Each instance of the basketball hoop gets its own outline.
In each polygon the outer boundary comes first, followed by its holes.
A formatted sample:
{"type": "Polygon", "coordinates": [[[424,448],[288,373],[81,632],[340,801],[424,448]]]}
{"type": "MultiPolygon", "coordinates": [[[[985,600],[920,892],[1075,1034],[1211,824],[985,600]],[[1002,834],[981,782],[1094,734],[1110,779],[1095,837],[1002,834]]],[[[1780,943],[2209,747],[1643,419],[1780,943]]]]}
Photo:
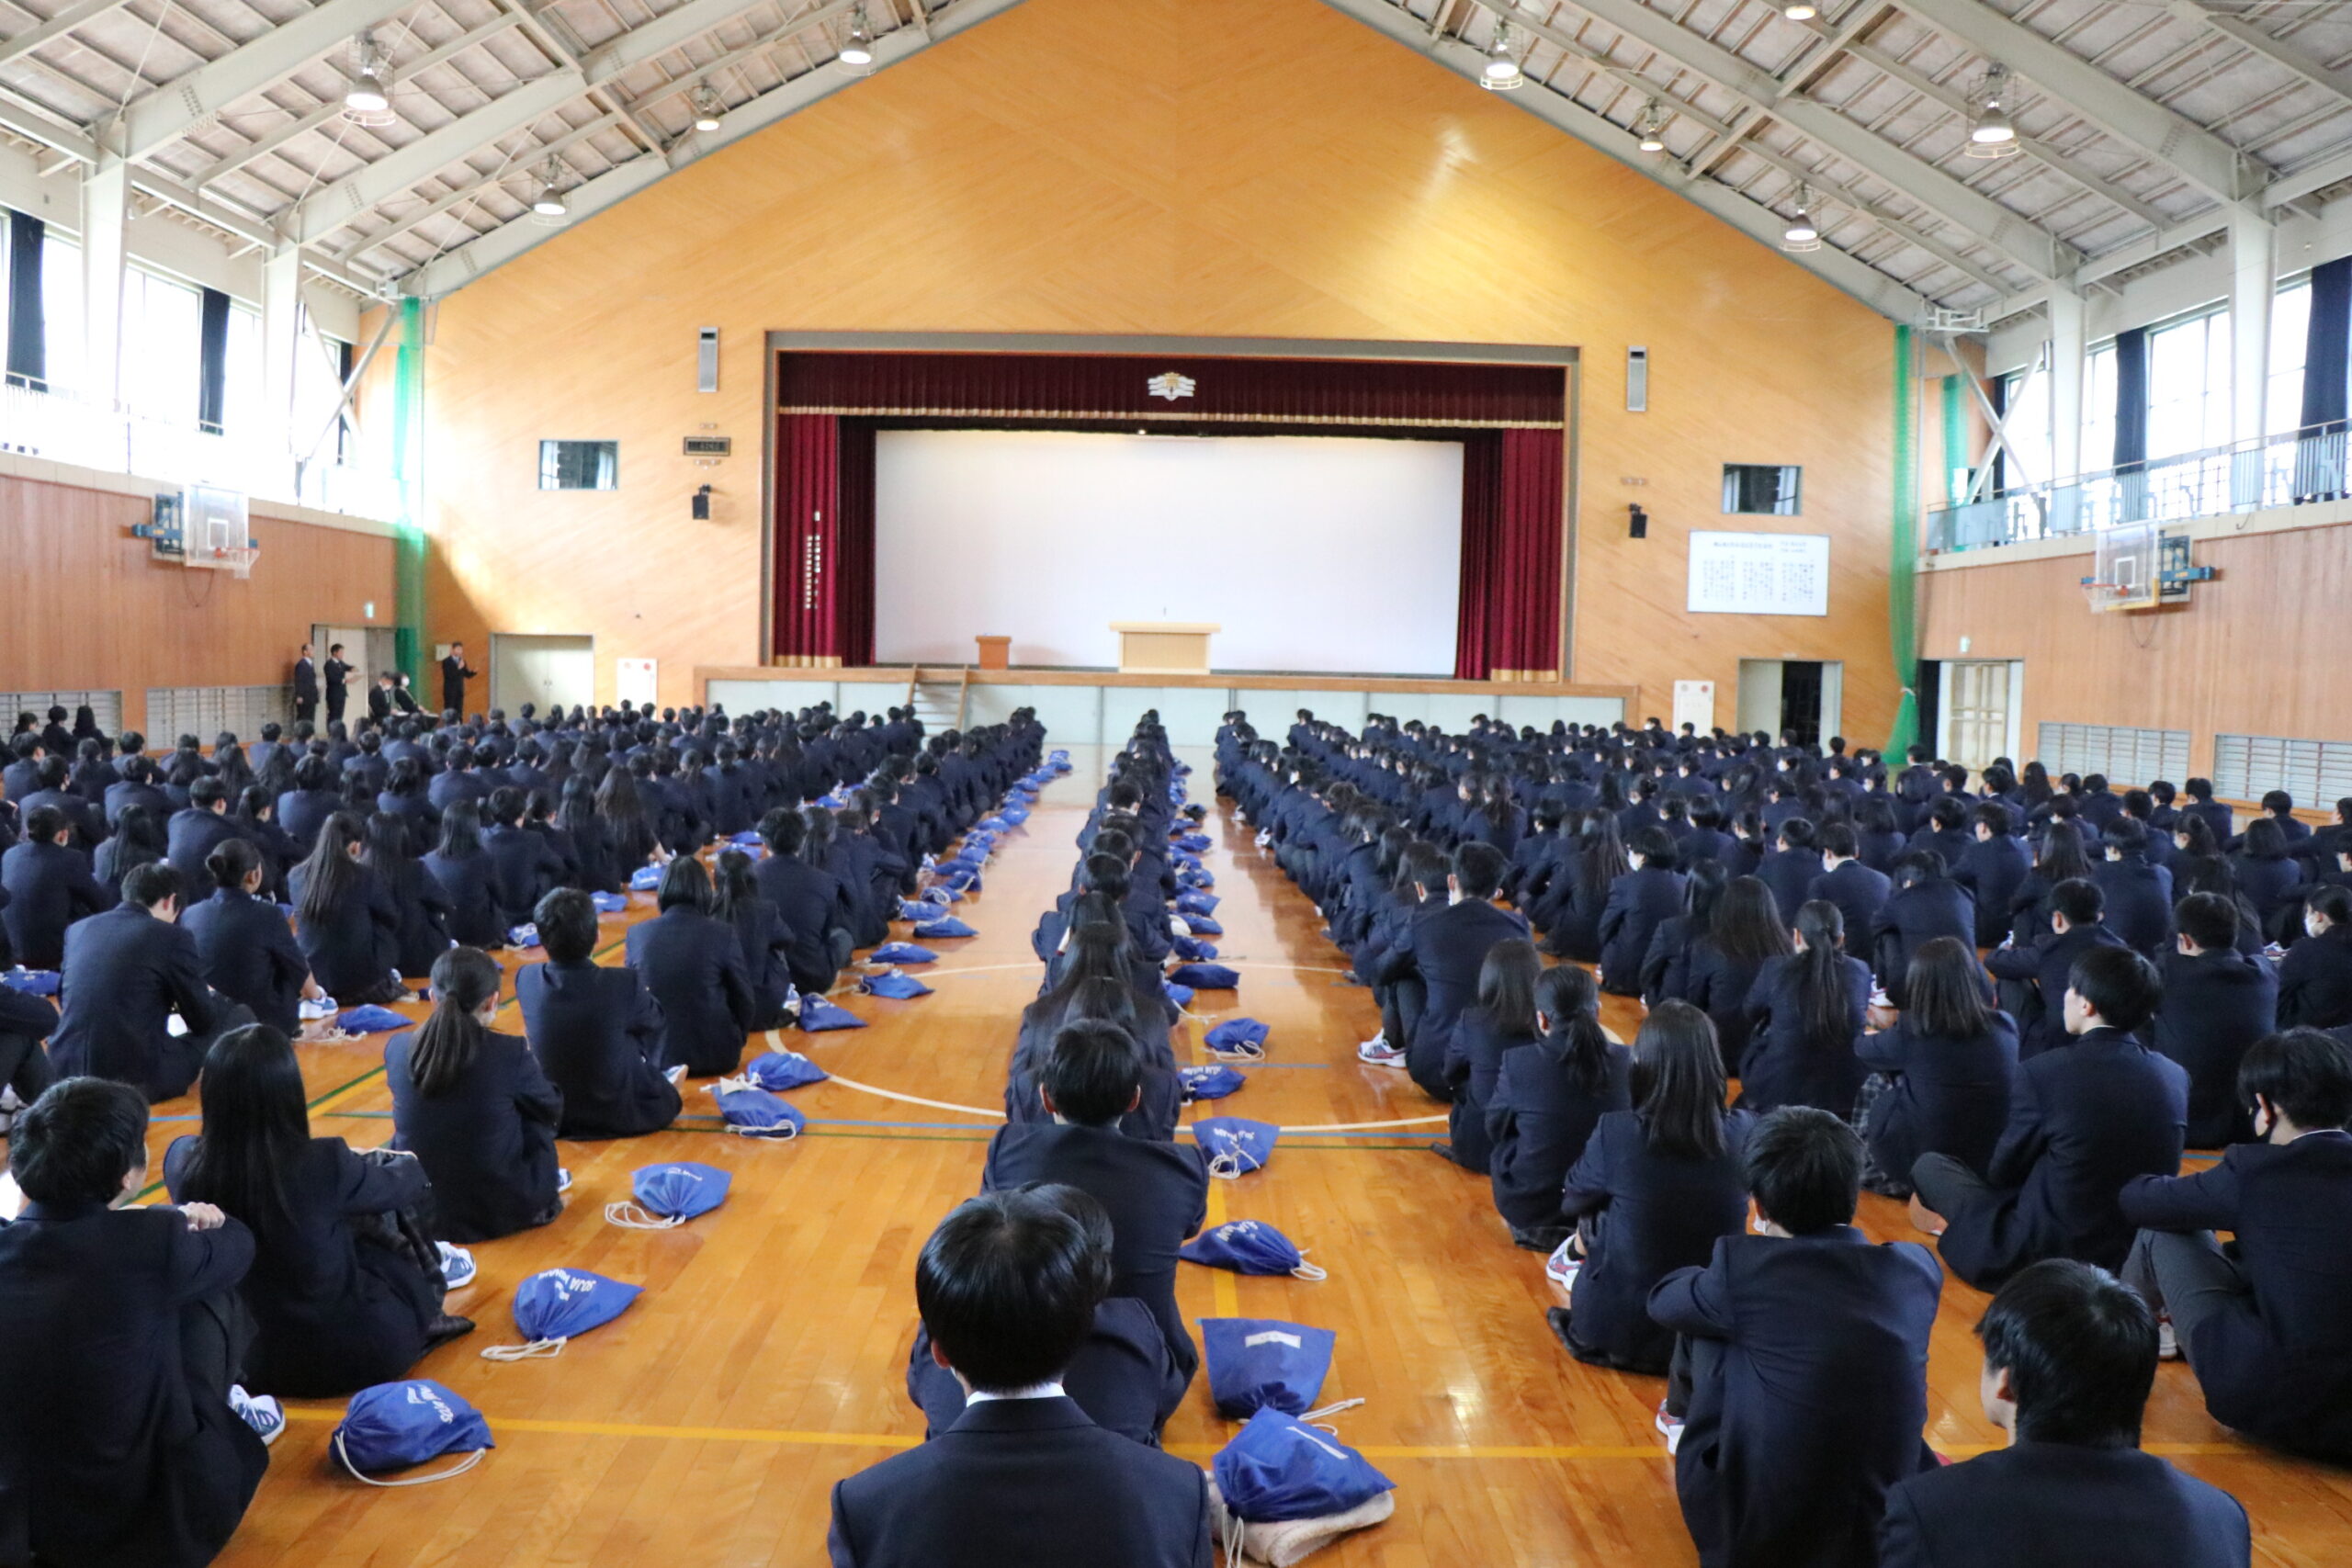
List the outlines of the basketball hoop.
{"type": "Polygon", "coordinates": [[[2103,612],[2110,608],[2112,601],[2120,589],[2121,584],[2086,578],[2080,583],[2088,608],[2095,613],[2103,612]]]}
{"type": "Polygon", "coordinates": [[[258,547],[247,546],[218,546],[187,551],[182,563],[186,568],[227,571],[240,580],[249,580],[259,553],[258,547]]]}
{"type": "Polygon", "coordinates": [[[257,547],[243,547],[228,549],[221,565],[240,581],[249,581],[254,564],[260,552],[257,547]]]}

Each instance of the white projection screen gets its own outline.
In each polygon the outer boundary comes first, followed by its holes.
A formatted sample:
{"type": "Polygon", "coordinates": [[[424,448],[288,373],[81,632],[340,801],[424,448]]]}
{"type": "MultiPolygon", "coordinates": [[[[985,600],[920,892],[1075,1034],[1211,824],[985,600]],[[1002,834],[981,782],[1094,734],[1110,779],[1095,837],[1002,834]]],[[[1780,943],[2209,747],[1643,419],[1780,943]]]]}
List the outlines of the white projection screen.
{"type": "Polygon", "coordinates": [[[876,440],[876,658],[884,662],[969,663],[976,635],[1009,635],[1016,665],[1112,667],[1118,660],[1113,621],[1218,623],[1211,658],[1218,671],[1452,675],[1459,579],[1463,447],[1454,442],[1338,437],[1167,437],[1068,432],[880,431],[876,440]]]}

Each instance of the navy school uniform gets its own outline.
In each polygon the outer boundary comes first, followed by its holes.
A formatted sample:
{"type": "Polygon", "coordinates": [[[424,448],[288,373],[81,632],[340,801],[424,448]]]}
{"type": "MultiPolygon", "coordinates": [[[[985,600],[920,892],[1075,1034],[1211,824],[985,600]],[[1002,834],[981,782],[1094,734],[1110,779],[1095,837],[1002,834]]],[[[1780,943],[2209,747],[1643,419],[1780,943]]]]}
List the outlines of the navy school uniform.
{"type": "Polygon", "coordinates": [[[1420,976],[1428,992],[1420,1021],[1408,1044],[1408,1068],[1416,1083],[1434,1098],[1444,1100],[1452,1097],[1445,1068],[1459,1015],[1476,999],[1479,975],[1488,951],[1503,941],[1524,938],[1528,931],[1522,917],[1481,900],[1466,898],[1458,904],[1435,903],[1409,925],[1402,950],[1393,951],[1382,980],[1394,979],[1407,960],[1420,976]]]}
{"type": "Polygon", "coordinates": [[[563,865],[559,856],[545,836],[523,829],[503,825],[487,828],[481,834],[482,851],[489,859],[503,921],[511,926],[528,922],[538,899],[563,881],[563,865]]]}
{"type": "Polygon", "coordinates": [[[2123,947],[2121,941],[2102,923],[2073,927],[2062,934],[2046,928],[2034,945],[1996,950],[1986,957],[1986,966],[1998,980],[2017,983],[2022,1010],[2010,1006],[2006,993],[2003,1005],[2021,1025],[2020,1056],[2029,1059],[2064,1043],[2064,999],[2074,963],[2094,946],[2123,947]]]}
{"type": "Polygon", "coordinates": [[[93,876],[88,861],[76,850],[52,843],[26,840],[0,853],[0,885],[7,896],[0,912],[17,964],[34,969],[55,969],[62,964],[65,930],[75,920],[114,906],[118,895],[93,876]]]}
{"type": "Polygon", "coordinates": [[[2290,933],[2285,930],[2289,915],[2297,903],[2296,890],[2303,881],[2302,869],[2291,857],[2263,858],[2239,853],[2231,855],[2229,863],[2236,879],[2239,893],[2251,904],[2267,938],[2280,941],[2290,933]]]}
{"type": "Polygon", "coordinates": [[[1561,1207],[1564,1182],[1604,1114],[1629,1109],[1630,1049],[1613,1043],[1607,1046],[1606,1069],[1597,1092],[1579,1090],[1553,1048],[1541,1041],[1504,1052],[1487,1113],[1490,1186],[1498,1212],[1512,1232],[1539,1233],[1566,1224],[1561,1207]]]}
{"type": "Polygon", "coordinates": [[[626,941],[627,963],[639,972],[662,1011],[664,1066],[685,1065],[691,1077],[731,1074],[739,1065],[752,1019],[752,992],[733,927],[688,907],[680,905],[630,929],[626,941]]]}
{"type": "Polygon", "coordinates": [[[1857,947],[1863,945],[1863,939],[1878,926],[1880,916],[1893,893],[1892,878],[1871,868],[1854,858],[1814,878],[1806,892],[1806,898],[1828,901],[1839,909],[1845,931],[1857,947]]]}
{"type": "Polygon", "coordinates": [[[2018,1034],[2015,1024],[2005,1013],[1992,1012],[1984,1033],[1965,1039],[1929,1034],[1907,1014],[1888,1030],[1862,1035],[1856,1049],[1865,1067],[1890,1075],[1895,1081],[1872,1104],[1865,1136],[1879,1169],[1905,1179],[1921,1154],[1949,1154],[1982,1175],[1987,1168],[2007,1121],[2012,1083],[2018,1066],[2018,1034]]]}
{"type": "Polygon", "coordinates": [[[454,943],[448,922],[453,908],[440,882],[421,862],[411,861],[397,864],[378,866],[378,873],[398,912],[393,951],[393,965],[402,976],[421,978],[429,975],[433,962],[454,943]]]}
{"type": "Polygon", "coordinates": [[[1847,994],[1846,1025],[1838,1040],[1812,1039],[1798,986],[1802,953],[1769,959],[1758,971],[1746,1005],[1752,1027],[1747,1047],[1739,1066],[1742,1108],[1760,1111],[1784,1105],[1808,1105],[1849,1117],[1864,1075],[1854,1048],[1862,1032],[1872,982],[1868,965],[1841,954],[1838,964],[1847,994]]]}
{"type": "Polygon", "coordinates": [[[530,1048],[562,1102],[557,1136],[584,1139],[634,1137],[671,1126],[682,1109],[681,1094],[662,1073],[662,1012],[635,968],[549,962],[525,966],[516,976],[515,988],[530,1048]]]}
{"type": "Polygon", "coordinates": [[[2172,937],[2173,876],[2165,867],[2150,863],[2144,856],[2135,854],[2094,863],[2091,879],[2101,888],[2105,897],[2103,923],[2127,945],[2153,959],[2158,957],[2172,937]]]}
{"type": "Polygon", "coordinates": [[[776,1025],[792,982],[787,960],[794,935],[771,901],[763,897],[754,897],[736,906],[729,917],[744,963],[746,981],[752,997],[751,1029],[763,1029],[776,1025]]]}
{"type": "Polygon", "coordinates": [[[2278,1027],[2278,978],[2267,959],[2230,949],[2196,954],[2168,953],[2162,964],[2163,998],[2149,1031],[2152,1047],[2184,1068],[2188,1079],[2186,1138],[2189,1147],[2212,1148],[2252,1137],[2250,1116],[2236,1092],[2238,1067],[2248,1047],[2278,1027]]]}
{"type": "Polygon", "coordinates": [[[1447,1078],[1453,1094],[1449,1115],[1449,1142],[1456,1163],[1480,1175],[1488,1174],[1492,1145],[1487,1128],[1487,1109],[1494,1100],[1504,1053],[1533,1043],[1533,1035],[1506,1032],[1484,1008],[1474,1004],[1461,1012],[1446,1063],[1447,1078]]]}
{"type": "Polygon", "coordinates": [[[2332,927],[2316,937],[2306,935],[2290,946],[2278,964],[2277,1020],[2279,1028],[2304,1027],[2328,1029],[2352,1022],[2352,927],[2332,927]]]}
{"type": "Polygon", "coordinates": [[[503,918],[493,862],[481,852],[460,857],[445,856],[437,849],[423,856],[422,864],[440,886],[447,901],[446,928],[450,938],[460,944],[492,950],[504,946],[508,926],[503,918]]]}
{"type": "Polygon", "coordinates": [[[1878,1568],[2015,1568],[2025,1563],[2098,1563],[2111,1568],[2245,1568],[2251,1560],[2249,1526],[2245,1511],[2231,1495],[2134,1447],[2103,1448],[2021,1440],[2012,1446],[1905,1478],[1887,1493],[1878,1568]]]}
{"type": "MultiPolygon", "coordinates": [[[[400,912],[380,878],[371,869],[360,866],[340,906],[321,921],[297,920],[296,937],[320,986],[329,994],[344,1000],[362,1000],[389,985],[399,940],[400,912]]],[[[289,878],[289,890],[299,909],[306,879],[299,865],[289,878]]]]}
{"type": "MultiPolygon", "coordinates": [[[[1181,1404],[1187,1386],[1148,1306],[1135,1298],[1112,1296],[1097,1305],[1092,1325],[1059,1380],[1069,1396],[1095,1425],[1136,1443],[1158,1448],[1165,1423],[1181,1404]]],[[[919,1327],[910,1351],[907,1377],[908,1398],[925,1413],[927,1442],[953,1427],[967,1407],[967,1396],[954,1374],[935,1363],[928,1330],[919,1327]]]]}
{"type": "Polygon", "coordinates": [[[227,815],[192,807],[170,815],[166,824],[166,860],[182,879],[184,904],[191,905],[209,897],[215,885],[204,863],[215,847],[229,839],[245,836],[236,819],[227,815]]]}
{"type": "Polygon", "coordinates": [[[187,931],[155,918],[141,908],[126,905],[80,921],[68,929],[62,974],[62,1014],[51,1044],[51,1058],[60,1076],[92,1075],[141,1087],[153,1102],[183,1093],[198,1074],[209,1034],[220,1021],[223,1007],[203,980],[196,942],[187,931]],[[168,1016],[176,1010],[187,1025],[187,1032],[175,1037],[168,1030],[168,1016]]]}
{"type": "Polygon", "coordinates": [[[754,874],[761,893],[772,902],[793,936],[788,952],[792,981],[800,990],[822,993],[830,987],[839,969],[838,948],[831,934],[836,930],[847,932],[849,922],[845,894],[831,874],[801,860],[798,856],[771,853],[757,863],[754,874]]]}
{"type": "Polygon", "coordinates": [[[252,1009],[257,1021],[292,1037],[300,1032],[299,1004],[303,983],[310,976],[310,965],[280,908],[237,888],[221,888],[184,912],[180,921],[195,942],[203,978],[217,993],[252,1009]]]}
{"type": "Polygon", "coordinates": [[[1623,995],[1639,995],[1644,960],[1658,925],[1680,912],[1683,901],[1683,877],[1667,867],[1647,864],[1617,877],[1611,886],[1599,924],[1600,979],[1604,989],[1623,995]]]}
{"type": "Polygon", "coordinates": [[[1817,850],[1773,850],[1763,855],[1752,873],[1770,889],[1784,924],[1792,926],[1815,880],[1823,874],[1822,857],[1817,850]]]}
{"type": "Polygon", "coordinates": [[[2013,900],[2031,870],[2030,852],[2022,839],[1997,833],[1991,840],[1971,840],[1952,869],[1952,878],[1971,892],[1974,909],[1974,946],[1994,948],[2009,933],[2013,900]]]}
{"type": "MultiPolygon", "coordinates": [[[[1926,877],[1894,894],[1884,906],[1870,944],[1873,968],[1898,1008],[1905,1004],[1905,987],[1909,964],[1920,946],[1939,937],[1949,937],[1973,950],[1977,910],[1967,891],[1955,881],[1945,877],[1926,877]]],[[[1849,944],[1855,928],[1848,926],[1849,944]]]]}
{"type": "Polygon", "coordinates": [[[559,1213],[555,1131],[560,1118],[560,1100],[523,1039],[492,1032],[459,1082],[441,1096],[426,1097],[418,1089],[410,1066],[414,1032],[393,1033],[384,1049],[387,1079],[393,1100],[395,1146],[417,1153],[432,1185],[435,1236],[461,1245],[488,1240],[548,1223],[559,1213]]]}

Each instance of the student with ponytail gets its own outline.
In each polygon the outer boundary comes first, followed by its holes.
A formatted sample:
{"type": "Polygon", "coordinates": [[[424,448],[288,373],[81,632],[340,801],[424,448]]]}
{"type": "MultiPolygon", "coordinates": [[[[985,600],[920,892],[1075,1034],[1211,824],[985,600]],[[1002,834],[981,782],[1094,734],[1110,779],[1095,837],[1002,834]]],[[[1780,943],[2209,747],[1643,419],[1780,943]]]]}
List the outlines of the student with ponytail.
{"type": "Polygon", "coordinates": [[[361,860],[366,843],[363,821],[356,815],[337,810],[320,826],[311,855],[289,874],[299,942],[321,987],[345,1007],[408,999],[392,973],[399,936],[400,910],[380,877],[361,860]]]}
{"type": "Polygon", "coordinates": [[[1503,1053],[1487,1117],[1491,1185],[1496,1205],[1518,1247],[1548,1253],[1565,1238],[1568,1224],[1560,1208],[1563,1183],[1601,1115],[1629,1107],[1627,1050],[1609,1041],[1599,1021],[1600,991],[1590,973],[1570,964],[1544,970],[1533,988],[1538,1040],[1503,1053]]]}
{"type": "Polygon", "coordinates": [[[1740,1069],[1742,1108],[1760,1112],[1784,1105],[1814,1106],[1845,1117],[1852,1112],[1864,1074],[1856,1054],[1871,990],[1870,967],[1843,952],[1844,926],[1835,904],[1810,899],[1797,910],[1794,953],[1768,961],[1759,972],[1747,1003],[1752,1032],[1740,1069]]]}
{"type": "Polygon", "coordinates": [[[260,897],[267,874],[259,851],[244,839],[228,839],[214,847],[205,863],[216,891],[184,913],[182,923],[195,940],[200,968],[207,984],[224,997],[251,1008],[259,1021],[290,1037],[300,1032],[299,1003],[304,996],[322,994],[311,976],[310,965],[278,907],[260,897]]]}

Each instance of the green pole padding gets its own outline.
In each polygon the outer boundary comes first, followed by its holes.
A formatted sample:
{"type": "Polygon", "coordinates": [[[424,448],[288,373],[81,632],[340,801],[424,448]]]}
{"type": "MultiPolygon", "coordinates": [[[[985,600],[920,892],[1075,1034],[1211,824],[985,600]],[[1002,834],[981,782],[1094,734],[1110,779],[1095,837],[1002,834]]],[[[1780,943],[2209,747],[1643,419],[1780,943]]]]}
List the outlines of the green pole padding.
{"type": "Polygon", "coordinates": [[[1963,414],[1961,381],[1956,374],[1942,378],[1942,463],[1945,470],[1947,503],[1955,507],[1964,502],[1970,476],[1963,454],[1963,414]]]}
{"type": "Polygon", "coordinates": [[[423,339],[422,301],[413,298],[402,301],[401,336],[395,367],[392,459],[399,513],[396,519],[396,658],[421,698],[428,690],[425,632],[426,540],[420,523],[423,507],[423,339]]]}
{"type": "Polygon", "coordinates": [[[1895,339],[1893,479],[1894,484],[1889,592],[1890,650],[1901,697],[1884,750],[1890,760],[1898,760],[1917,738],[1918,714],[1914,686],[1917,660],[1915,590],[1918,516],[1918,473],[1917,465],[1917,384],[1912,328],[1898,325],[1895,339]]]}

